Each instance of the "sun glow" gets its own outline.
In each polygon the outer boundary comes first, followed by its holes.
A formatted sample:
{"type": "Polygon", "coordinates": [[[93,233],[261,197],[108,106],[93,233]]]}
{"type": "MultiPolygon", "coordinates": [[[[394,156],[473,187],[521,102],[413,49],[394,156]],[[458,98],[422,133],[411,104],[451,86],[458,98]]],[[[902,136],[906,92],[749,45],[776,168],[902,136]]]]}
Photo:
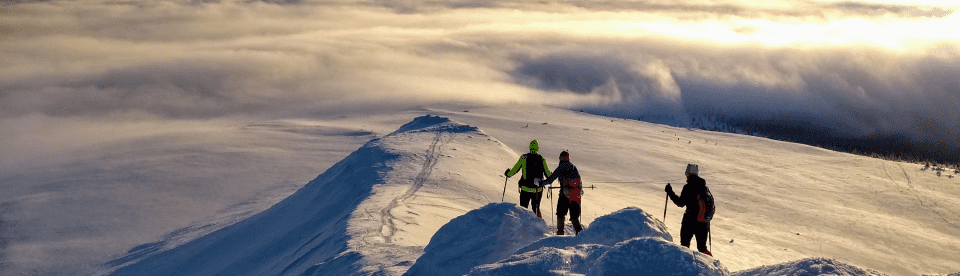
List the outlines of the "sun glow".
{"type": "Polygon", "coordinates": [[[657,34],[676,38],[702,41],[711,41],[724,44],[760,44],[777,47],[796,46],[839,46],[859,44],[880,46],[894,50],[910,50],[903,47],[949,41],[960,42],[960,32],[949,31],[950,26],[960,26],[960,12],[947,17],[915,20],[850,18],[822,23],[791,23],[759,19],[741,19],[726,21],[715,21],[684,23],[666,22],[622,23],[616,25],[623,35],[628,36],[657,34]]]}

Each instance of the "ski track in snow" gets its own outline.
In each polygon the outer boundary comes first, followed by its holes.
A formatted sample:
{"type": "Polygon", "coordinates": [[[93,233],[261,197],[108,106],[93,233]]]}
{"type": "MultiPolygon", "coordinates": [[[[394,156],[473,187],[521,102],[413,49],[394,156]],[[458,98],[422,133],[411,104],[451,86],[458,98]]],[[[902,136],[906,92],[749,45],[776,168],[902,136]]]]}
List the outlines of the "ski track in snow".
{"type": "MultiPolygon", "coordinates": [[[[901,164],[897,164],[901,170],[907,182],[908,189],[917,199],[921,207],[925,208],[936,214],[940,219],[946,223],[951,225],[956,228],[960,229],[960,225],[956,223],[951,221],[940,212],[932,207],[940,206],[937,202],[930,200],[924,201],[920,194],[916,189],[908,174],[901,164]]],[[[886,167],[883,162],[882,165],[884,171],[893,183],[894,182],[897,186],[901,186],[887,173],[886,167]]],[[[956,215],[952,210],[944,208],[946,210],[956,215]]]]}
{"type": "Polygon", "coordinates": [[[443,142],[443,132],[438,130],[428,150],[421,170],[414,180],[410,188],[402,195],[393,199],[385,208],[381,210],[381,236],[385,244],[392,244],[394,236],[397,230],[396,221],[400,221],[409,224],[410,222],[403,221],[392,214],[392,211],[399,206],[404,205],[407,200],[414,196],[417,191],[425,184],[432,172],[434,167],[438,162],[442,152],[441,148],[447,142],[443,142]]]}

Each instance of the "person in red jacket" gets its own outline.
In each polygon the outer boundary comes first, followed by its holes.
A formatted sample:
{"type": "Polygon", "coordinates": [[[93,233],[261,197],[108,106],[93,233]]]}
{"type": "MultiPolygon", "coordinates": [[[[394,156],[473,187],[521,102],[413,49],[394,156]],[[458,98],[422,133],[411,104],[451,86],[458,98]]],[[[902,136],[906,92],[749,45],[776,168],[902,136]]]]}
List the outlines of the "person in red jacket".
{"type": "Polygon", "coordinates": [[[562,151],[559,157],[560,161],[558,167],[554,170],[553,174],[544,181],[548,187],[555,180],[559,179],[561,191],[557,204],[557,235],[564,235],[565,216],[569,210],[571,222],[574,228],[575,235],[582,231],[582,226],[579,219],[581,210],[582,185],[579,173],[575,165],[570,162],[569,153],[566,151],[562,151]]]}
{"type": "Polygon", "coordinates": [[[675,194],[670,184],[666,185],[665,190],[671,200],[679,207],[687,207],[681,222],[680,239],[681,245],[689,248],[691,239],[696,235],[698,251],[706,254],[712,256],[706,245],[710,224],[709,219],[712,219],[712,213],[710,213],[710,218],[702,218],[707,210],[701,210],[701,198],[709,195],[712,202],[712,196],[706,186],[705,180],[698,176],[698,166],[694,164],[688,164],[686,171],[687,182],[682,191],[680,197],[675,194]]]}

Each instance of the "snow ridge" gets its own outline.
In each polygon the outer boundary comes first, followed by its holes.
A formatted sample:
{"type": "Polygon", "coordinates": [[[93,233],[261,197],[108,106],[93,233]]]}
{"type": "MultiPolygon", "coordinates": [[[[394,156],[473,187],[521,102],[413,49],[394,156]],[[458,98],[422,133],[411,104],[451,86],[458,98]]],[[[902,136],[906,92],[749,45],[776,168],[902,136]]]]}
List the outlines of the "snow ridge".
{"type": "MultiPolygon", "coordinates": [[[[160,241],[136,247],[126,255],[110,263],[111,269],[100,274],[121,275],[341,275],[400,274],[407,270],[422,253],[431,234],[444,224],[431,221],[447,221],[483,204],[499,194],[497,180],[488,176],[462,175],[447,168],[443,169],[446,174],[437,177],[435,172],[450,158],[483,159],[514,159],[516,154],[475,127],[462,124],[444,117],[425,115],[417,118],[390,134],[370,141],[293,194],[265,211],[171,249],[156,247],[184,237],[172,235],[160,241]],[[444,197],[450,193],[437,190],[472,191],[461,198],[444,197]],[[455,146],[447,148],[455,140],[455,146]]],[[[495,170],[478,166],[485,171],[495,170]]]]}
{"type": "MultiPolygon", "coordinates": [[[[175,248],[118,265],[111,275],[281,275],[298,274],[309,269],[318,259],[323,263],[354,263],[359,260],[354,255],[341,253],[347,251],[346,221],[354,208],[370,194],[373,184],[381,182],[381,177],[391,170],[390,164],[399,156],[384,147],[381,139],[374,139],[332,167],[289,197],[278,203],[266,211],[175,248]],[[363,167],[356,164],[368,164],[363,167]]],[[[337,271],[346,274],[354,274],[356,269],[354,265],[343,265],[337,271]]]]}
{"type": "Polygon", "coordinates": [[[732,273],[718,260],[675,243],[662,221],[638,207],[628,207],[593,219],[578,236],[554,236],[545,221],[513,203],[495,203],[506,189],[503,176],[495,173],[519,156],[514,151],[476,127],[459,123],[446,117],[428,115],[417,118],[384,137],[373,139],[317,177],[292,195],[265,211],[185,243],[185,237],[172,234],[157,242],[140,245],[110,264],[109,275],[517,275],[737,275],[879,275],[883,274],[830,259],[814,258],[755,268],[732,273]],[[183,244],[168,250],[169,244],[183,244]]]}

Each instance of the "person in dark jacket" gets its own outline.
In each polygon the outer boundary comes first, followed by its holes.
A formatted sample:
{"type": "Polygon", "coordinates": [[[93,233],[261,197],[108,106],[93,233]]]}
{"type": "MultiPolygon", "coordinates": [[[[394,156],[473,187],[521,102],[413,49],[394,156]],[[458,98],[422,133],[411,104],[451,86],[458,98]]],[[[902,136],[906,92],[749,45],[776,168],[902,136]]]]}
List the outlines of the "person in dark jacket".
{"type": "Polygon", "coordinates": [[[532,210],[537,216],[542,218],[540,210],[540,204],[542,196],[542,181],[545,176],[549,177],[551,174],[545,159],[537,153],[539,149],[539,145],[537,140],[530,141],[530,152],[521,156],[518,161],[512,169],[507,169],[504,174],[506,177],[510,177],[522,170],[522,176],[518,183],[520,191],[520,205],[526,209],[532,200],[532,210]]]}
{"type": "Polygon", "coordinates": [[[547,186],[551,185],[553,181],[559,179],[561,192],[557,204],[557,235],[564,235],[565,221],[565,216],[569,210],[571,223],[573,224],[575,235],[582,231],[582,226],[580,222],[581,205],[582,187],[578,170],[569,160],[569,153],[566,151],[562,151],[559,157],[559,164],[551,176],[544,180],[547,186]]]}
{"type": "Polygon", "coordinates": [[[700,213],[700,206],[697,196],[703,193],[707,189],[706,184],[704,179],[698,176],[698,166],[694,164],[688,164],[686,171],[687,182],[682,191],[680,196],[676,195],[669,183],[665,188],[665,190],[669,197],[677,206],[686,208],[681,224],[680,237],[681,245],[689,248],[692,236],[696,236],[698,251],[713,256],[706,246],[709,227],[709,222],[703,222],[698,219],[700,213]]]}

